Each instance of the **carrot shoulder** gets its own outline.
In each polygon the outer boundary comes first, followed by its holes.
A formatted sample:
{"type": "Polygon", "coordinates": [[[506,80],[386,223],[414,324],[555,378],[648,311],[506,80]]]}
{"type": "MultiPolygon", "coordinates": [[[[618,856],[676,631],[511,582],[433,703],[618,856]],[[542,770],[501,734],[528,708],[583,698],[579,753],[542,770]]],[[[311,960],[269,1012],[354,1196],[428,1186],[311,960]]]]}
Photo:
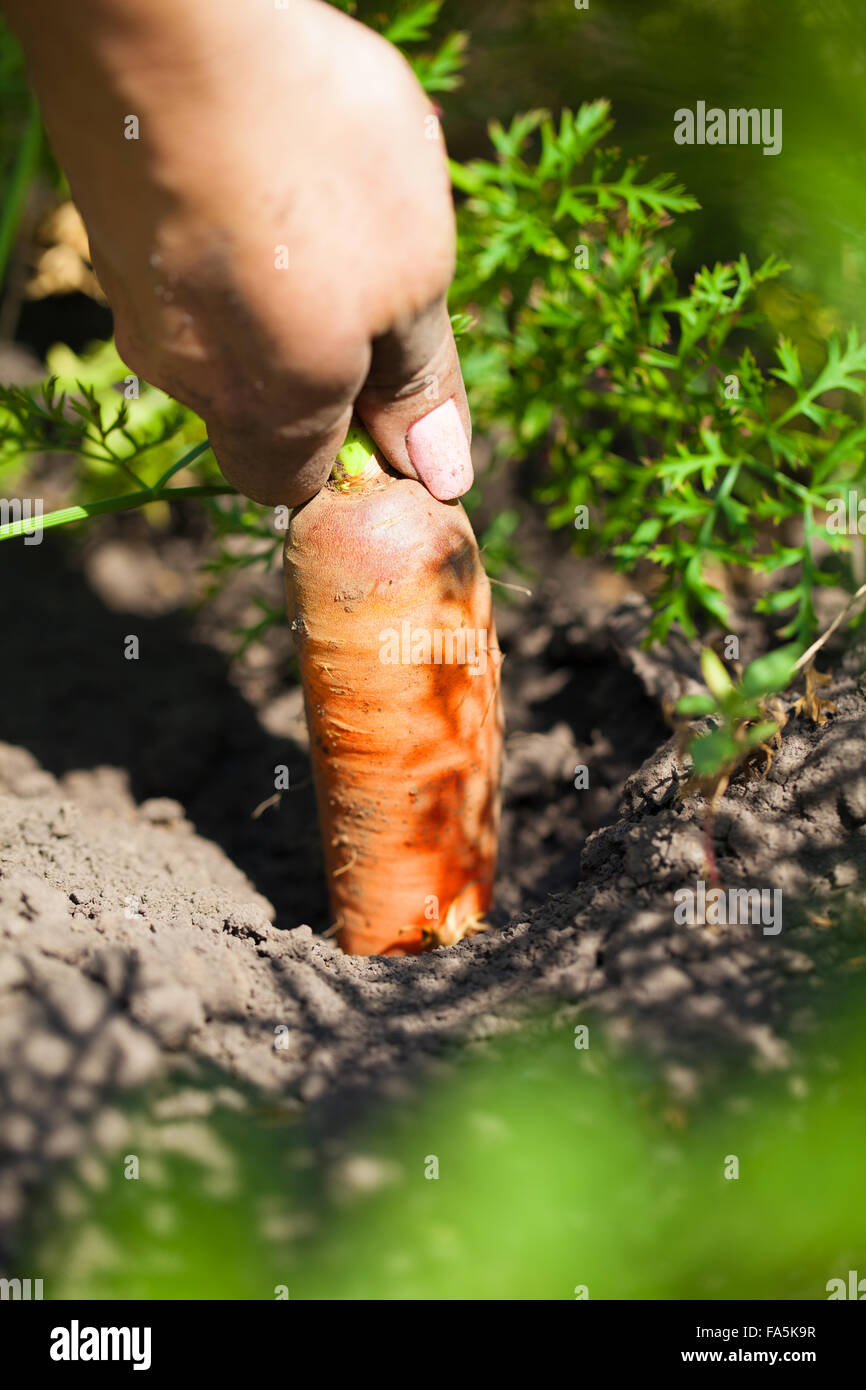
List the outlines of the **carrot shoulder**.
{"type": "Polygon", "coordinates": [[[342,947],[352,954],[412,953],[459,938],[476,925],[491,904],[497,847],[501,745],[500,666],[489,587],[469,521],[459,503],[439,503],[418,483],[382,469],[368,451],[354,476],[339,476],[291,516],[285,554],[288,602],[302,678],[331,906],[342,947]]]}

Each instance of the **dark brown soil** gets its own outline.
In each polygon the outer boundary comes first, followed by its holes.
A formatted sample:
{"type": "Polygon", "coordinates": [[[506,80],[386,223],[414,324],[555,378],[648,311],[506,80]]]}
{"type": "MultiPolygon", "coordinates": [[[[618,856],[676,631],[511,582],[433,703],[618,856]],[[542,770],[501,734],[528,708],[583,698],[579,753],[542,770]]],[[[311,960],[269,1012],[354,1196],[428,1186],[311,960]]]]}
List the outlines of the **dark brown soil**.
{"type": "Polygon", "coordinates": [[[117,1098],[181,1069],[192,1087],[205,1068],[308,1111],[312,1131],[335,1143],[373,1103],[400,1098],[463,1047],[511,1030],[534,1009],[577,1019],[588,1006],[606,1019],[608,1035],[657,1056],[669,1090],[685,1101],[732,1055],[758,1067],[785,1067],[813,1016],[812,998],[852,952],[842,904],[862,876],[866,838],[866,737],[858,651],[836,661],[838,713],[822,729],[792,719],[766,781],[731,787],[715,824],[716,855],[724,885],[782,889],[785,923],[779,936],[763,936],[760,926],[685,927],[673,921],[673,892],[704,874],[704,806],[676,794],[681,775],[662,713],[664,700],[690,687],[697,668],[685,642],[656,657],[642,651],[645,604],[605,570],[567,555],[552,537],[535,538],[545,575],[499,613],[508,731],[499,903],[489,933],[419,959],[348,959],[319,934],[327,921],[300,693],[291,680],[289,634],[279,630],[235,668],[228,660],[231,631],[262,584],[277,602],[280,579],[247,576],[213,606],[193,617],[186,608],[200,593],[201,537],[192,523],[157,542],[135,519],[94,530],[83,545],[49,534],[40,547],[0,546],[0,572],[7,622],[0,706],[0,1092],[3,1137],[0,1230],[10,1251],[28,1200],[58,1164],[124,1144],[117,1098]],[[289,766],[292,790],[261,813],[281,763],[289,766]],[[124,659],[125,638],[139,637],[140,659],[124,659]],[[589,768],[588,788],[573,786],[577,766],[589,768]]]}

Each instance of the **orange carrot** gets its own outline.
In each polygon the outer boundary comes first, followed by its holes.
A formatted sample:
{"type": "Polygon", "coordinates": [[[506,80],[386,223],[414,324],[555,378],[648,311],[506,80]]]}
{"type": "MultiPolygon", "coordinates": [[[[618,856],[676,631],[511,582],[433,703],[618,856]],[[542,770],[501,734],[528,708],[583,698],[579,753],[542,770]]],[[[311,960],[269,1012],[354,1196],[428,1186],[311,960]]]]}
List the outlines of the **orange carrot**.
{"type": "Polygon", "coordinates": [[[491,903],[497,846],[502,719],[499,690],[500,665],[488,582],[468,518],[459,503],[439,503],[420,484],[379,466],[369,437],[354,429],[326,488],[292,514],[285,552],[288,604],[301,671],[331,906],[341,945],[351,954],[411,954],[476,931],[491,903]]]}

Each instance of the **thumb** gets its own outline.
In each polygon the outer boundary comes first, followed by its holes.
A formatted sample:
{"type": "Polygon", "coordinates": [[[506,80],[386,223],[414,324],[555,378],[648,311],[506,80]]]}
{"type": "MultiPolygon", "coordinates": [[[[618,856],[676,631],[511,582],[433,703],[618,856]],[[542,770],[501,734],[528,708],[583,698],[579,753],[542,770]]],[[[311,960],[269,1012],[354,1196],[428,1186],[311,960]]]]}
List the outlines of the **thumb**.
{"type": "Polygon", "coordinates": [[[392,466],[399,472],[422,482],[436,499],[447,501],[463,495],[473,483],[473,473],[470,450],[471,428],[468,403],[444,296],[423,312],[372,341],[371,369],[356,403],[356,411],[392,466]]]}

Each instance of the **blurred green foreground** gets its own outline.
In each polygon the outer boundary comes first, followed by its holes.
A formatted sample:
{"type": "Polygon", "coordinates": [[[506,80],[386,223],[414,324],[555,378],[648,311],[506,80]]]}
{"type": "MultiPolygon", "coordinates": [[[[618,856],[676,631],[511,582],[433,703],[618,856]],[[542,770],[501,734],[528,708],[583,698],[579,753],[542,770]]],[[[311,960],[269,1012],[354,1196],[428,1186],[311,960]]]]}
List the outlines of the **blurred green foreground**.
{"type": "MultiPolygon", "coordinates": [[[[454,1077],[362,1133],[330,1163],[317,1156],[301,1120],[260,1103],[250,1113],[217,1105],[208,1119],[147,1120],[144,1109],[134,1116],[126,1154],[90,1163],[84,1176],[64,1177],[42,1214],[22,1269],[44,1273],[46,1298],[243,1299],[826,1299],[829,1279],[866,1276],[866,1104],[866,1030],[862,1027],[864,988],[851,986],[844,1007],[816,1027],[800,1065],[773,1075],[730,1073],[711,1084],[703,1101],[690,1105],[672,1101],[647,1067],[609,1055],[593,1022],[584,1036],[570,1025],[496,1041],[495,1050],[462,1063],[454,1077]],[[139,1178],[126,1177],[132,1154],[139,1159],[139,1178]]],[[[162,1091],[157,1114],[172,1107],[162,1091]]]]}

